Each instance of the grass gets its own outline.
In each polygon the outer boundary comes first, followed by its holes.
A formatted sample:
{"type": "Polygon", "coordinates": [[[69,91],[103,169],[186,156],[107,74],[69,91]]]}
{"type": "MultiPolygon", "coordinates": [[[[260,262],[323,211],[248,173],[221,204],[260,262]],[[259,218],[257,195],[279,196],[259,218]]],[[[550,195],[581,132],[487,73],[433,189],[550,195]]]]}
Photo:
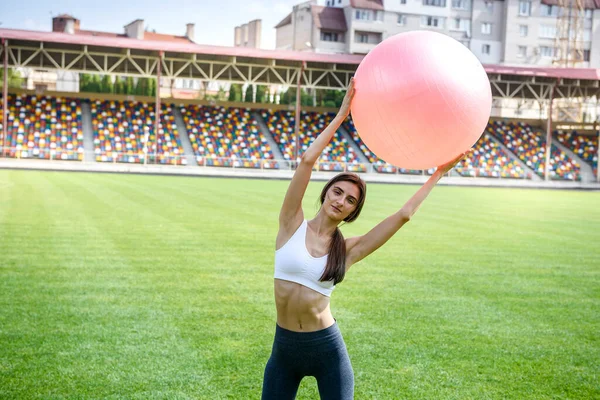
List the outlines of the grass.
{"type": "MultiPolygon", "coordinates": [[[[272,278],[277,215],[288,182],[274,181],[19,171],[0,170],[0,399],[259,399],[263,370],[270,353],[275,324],[272,278]]],[[[344,336],[355,373],[356,399],[600,399],[600,278],[600,193],[565,191],[437,187],[412,221],[381,249],[354,267],[332,295],[332,309],[344,336]]],[[[364,213],[357,222],[341,228],[346,236],[363,233],[398,208],[417,190],[415,186],[370,184],[364,213]]],[[[315,202],[322,183],[310,184],[303,204],[309,218],[316,212],[315,202]]],[[[318,399],[315,378],[304,378],[297,399],[318,399]]]]}

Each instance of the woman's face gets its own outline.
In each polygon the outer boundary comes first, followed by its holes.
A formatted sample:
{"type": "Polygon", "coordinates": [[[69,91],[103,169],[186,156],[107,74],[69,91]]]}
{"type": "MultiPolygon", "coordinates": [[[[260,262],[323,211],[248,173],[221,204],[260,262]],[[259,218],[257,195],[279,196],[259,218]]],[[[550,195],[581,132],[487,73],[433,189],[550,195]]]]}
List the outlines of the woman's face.
{"type": "Polygon", "coordinates": [[[350,215],[357,207],[360,194],[359,188],[353,183],[346,181],[338,181],[329,188],[327,192],[321,209],[331,218],[335,220],[342,221],[350,215]]]}

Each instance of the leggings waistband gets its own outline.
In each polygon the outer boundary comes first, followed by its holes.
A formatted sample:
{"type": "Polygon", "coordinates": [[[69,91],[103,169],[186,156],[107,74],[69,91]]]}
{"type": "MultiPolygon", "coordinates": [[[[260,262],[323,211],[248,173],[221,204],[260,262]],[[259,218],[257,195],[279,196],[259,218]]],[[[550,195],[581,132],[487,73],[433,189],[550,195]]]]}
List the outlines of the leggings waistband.
{"type": "Polygon", "coordinates": [[[276,325],[275,341],[277,342],[291,344],[318,345],[341,339],[341,333],[337,324],[337,321],[334,324],[321,330],[310,332],[301,332],[291,331],[276,325]]]}

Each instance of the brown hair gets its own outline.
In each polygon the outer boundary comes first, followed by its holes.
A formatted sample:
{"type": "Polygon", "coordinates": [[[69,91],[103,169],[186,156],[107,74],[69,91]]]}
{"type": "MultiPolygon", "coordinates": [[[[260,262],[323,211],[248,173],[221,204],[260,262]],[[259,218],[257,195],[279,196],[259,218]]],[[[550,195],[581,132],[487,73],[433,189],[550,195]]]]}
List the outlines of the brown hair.
{"type": "MultiPolygon", "coordinates": [[[[325,269],[319,281],[334,281],[334,285],[340,283],[344,279],[346,266],[345,264],[346,252],[345,240],[339,228],[337,226],[330,240],[329,251],[325,269]]],[[[332,178],[323,188],[319,199],[322,206],[327,192],[331,186],[337,182],[344,181],[353,183],[358,187],[360,192],[356,207],[353,212],[346,217],[343,221],[349,223],[357,219],[360,214],[366,198],[366,184],[357,174],[348,172],[343,172],[332,178]]]]}

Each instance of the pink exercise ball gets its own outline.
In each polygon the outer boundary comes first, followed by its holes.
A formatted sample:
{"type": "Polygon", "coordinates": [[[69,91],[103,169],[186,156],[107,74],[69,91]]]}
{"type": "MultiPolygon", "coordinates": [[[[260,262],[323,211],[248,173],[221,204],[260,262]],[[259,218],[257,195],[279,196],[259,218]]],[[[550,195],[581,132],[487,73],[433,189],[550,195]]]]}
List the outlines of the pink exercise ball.
{"type": "Polygon", "coordinates": [[[491,88],[486,72],[477,58],[461,43],[444,34],[428,31],[411,31],[390,37],[379,44],[364,57],[355,74],[355,85],[356,91],[351,110],[353,121],[359,135],[370,150],[383,160],[398,167],[410,169],[429,169],[443,164],[473,147],[483,132],[490,118],[492,98],[491,88]]]}

